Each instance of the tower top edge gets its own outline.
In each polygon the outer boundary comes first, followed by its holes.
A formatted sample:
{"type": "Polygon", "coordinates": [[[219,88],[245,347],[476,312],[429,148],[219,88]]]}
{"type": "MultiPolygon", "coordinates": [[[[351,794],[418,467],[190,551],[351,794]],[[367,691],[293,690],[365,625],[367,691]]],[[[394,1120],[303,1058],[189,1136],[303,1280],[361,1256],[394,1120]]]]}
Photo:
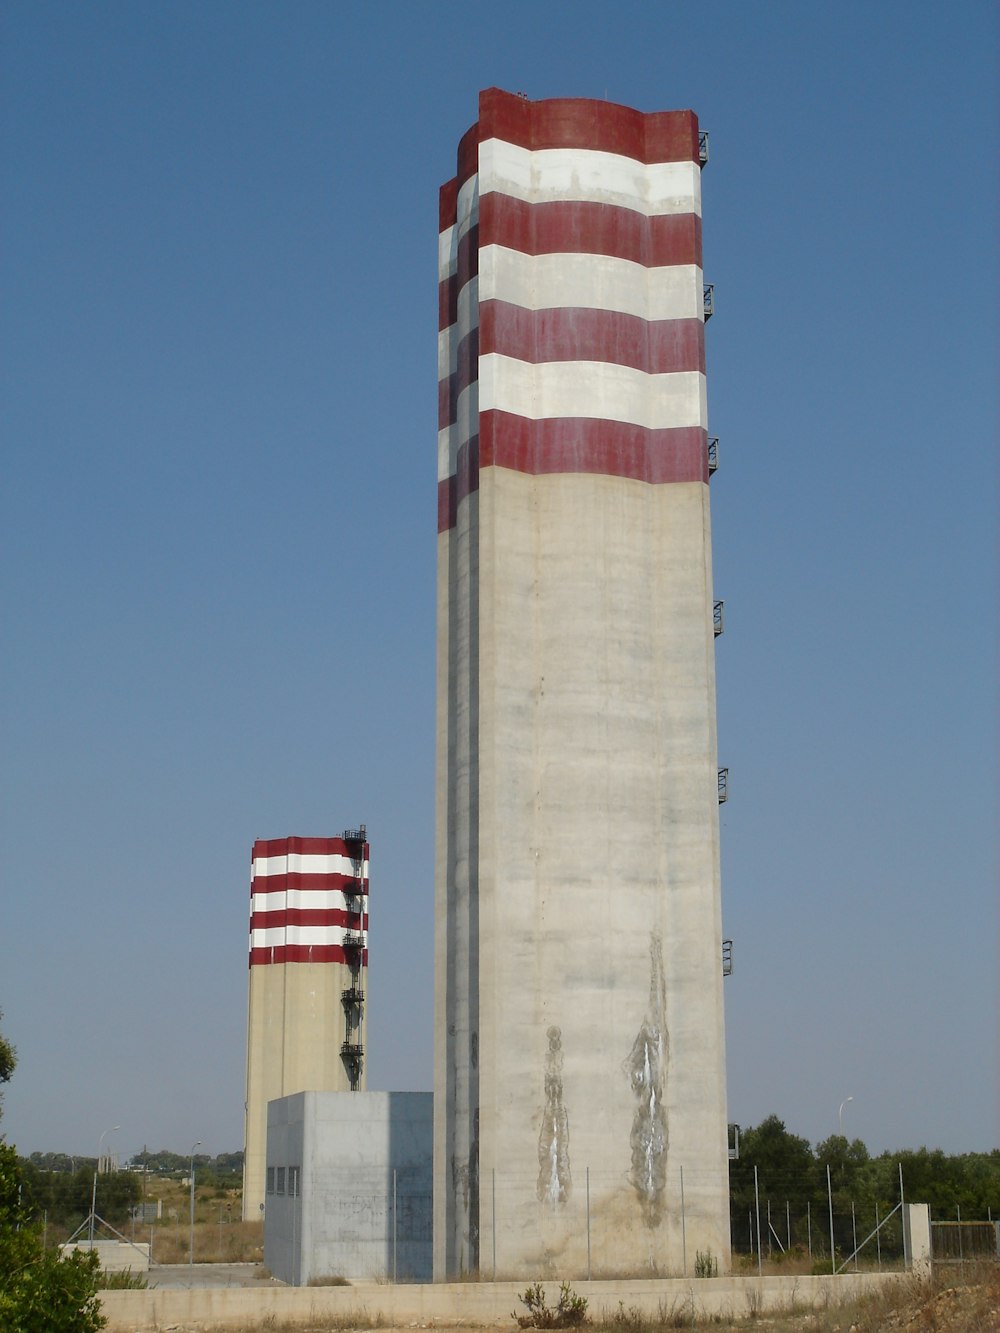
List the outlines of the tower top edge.
{"type": "Polygon", "coordinates": [[[479,145],[495,139],[532,152],[556,149],[610,153],[630,158],[642,165],[676,162],[700,163],[699,126],[697,114],[690,109],[644,112],[610,101],[582,98],[558,98],[533,101],[522,94],[489,87],[479,93],[479,118],[463,135],[458,145],[456,174],[441,189],[441,228],[447,225],[451,200],[458,189],[479,170],[479,145]]]}

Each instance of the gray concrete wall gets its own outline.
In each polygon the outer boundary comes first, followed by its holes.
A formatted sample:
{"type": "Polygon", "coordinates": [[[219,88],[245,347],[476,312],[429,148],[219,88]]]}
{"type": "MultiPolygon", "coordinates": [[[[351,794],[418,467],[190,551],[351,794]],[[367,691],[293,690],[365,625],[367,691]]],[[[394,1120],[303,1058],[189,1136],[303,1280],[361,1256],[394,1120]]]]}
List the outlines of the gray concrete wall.
{"type": "MultiPolygon", "coordinates": [[[[342,1328],[349,1317],[380,1327],[420,1324],[510,1325],[510,1311],[522,1309],[518,1301],[524,1282],[439,1284],[408,1286],[361,1284],[345,1288],[290,1289],[263,1285],[250,1289],[116,1291],[100,1294],[110,1333],[145,1333],[149,1330],[176,1327],[191,1331],[233,1329],[262,1326],[268,1317],[281,1324],[296,1322],[315,1328],[330,1320],[342,1328]]],[[[615,1315],[621,1303],[656,1318],[661,1310],[677,1315],[745,1315],[795,1307],[825,1309],[900,1281],[899,1274],[846,1274],[835,1277],[817,1276],[574,1283],[574,1291],[588,1299],[590,1316],[615,1315]]],[[[558,1295],[556,1287],[546,1289],[550,1304],[558,1295]]]]}
{"type": "Polygon", "coordinates": [[[267,1172],[268,1192],[265,1198],[264,1263],[276,1277],[295,1286],[330,1277],[427,1280],[431,1279],[432,1094],[392,1092],[336,1093],[305,1092],[271,1102],[268,1107],[267,1172]]]}

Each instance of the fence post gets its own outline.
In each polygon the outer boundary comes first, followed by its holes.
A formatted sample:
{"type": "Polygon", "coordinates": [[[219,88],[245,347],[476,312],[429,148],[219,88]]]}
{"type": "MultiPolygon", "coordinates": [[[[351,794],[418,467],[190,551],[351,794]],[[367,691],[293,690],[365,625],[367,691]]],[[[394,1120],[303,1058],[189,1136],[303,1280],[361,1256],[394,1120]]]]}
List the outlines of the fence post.
{"type": "Polygon", "coordinates": [[[686,1259],[686,1222],[683,1169],[682,1163],[679,1168],[680,1172],[681,1219],[682,1227],[682,1270],[683,1276],[687,1276],[686,1259]]]}
{"type": "Polygon", "coordinates": [[[786,1198],[786,1248],[789,1252],[791,1249],[790,1211],[790,1203],[786,1198]]]}
{"type": "Polygon", "coordinates": [[[591,1228],[590,1205],[590,1170],[588,1165],[586,1171],[586,1214],[587,1236],[587,1277],[588,1283],[591,1279],[591,1228]]]}
{"type": "Polygon", "coordinates": [[[832,1197],[832,1187],[829,1163],[826,1168],[827,1174],[829,1215],[830,1231],[831,1255],[831,1273],[836,1275],[836,1258],[834,1228],[832,1197]]]}
{"type": "Polygon", "coordinates": [[[960,1265],[964,1265],[964,1255],[962,1235],[961,1214],[960,1205],[956,1204],[956,1211],[958,1226],[959,1254],[959,1259],[960,1265]]]}
{"type": "Polygon", "coordinates": [[[878,1203],[876,1199],[875,1204],[876,1238],[877,1248],[877,1256],[878,1270],[881,1271],[881,1261],[880,1230],[881,1224],[880,1220],[878,1203]]]}
{"type": "Polygon", "coordinates": [[[755,1203],[758,1261],[758,1275],[762,1276],[762,1256],[760,1222],[759,1191],[758,1184],[758,1169],[755,1164],[754,1171],[755,1203]]]}
{"type": "Polygon", "coordinates": [[[393,1213],[393,1240],[392,1253],[393,1283],[395,1284],[397,1280],[397,1173],[395,1168],[393,1171],[393,1201],[392,1205],[393,1213]]]}
{"type": "Polygon", "coordinates": [[[858,1257],[857,1234],[856,1222],[855,1203],[852,1198],[852,1231],[855,1271],[858,1272],[858,1257]]]}
{"type": "Polygon", "coordinates": [[[807,1200],[807,1228],[808,1252],[810,1260],[812,1259],[811,1224],[811,1201],[807,1200]]]}
{"type": "Polygon", "coordinates": [[[493,1281],[496,1282],[496,1199],[495,1176],[495,1166],[492,1170],[492,1261],[493,1281]]]}
{"type": "Polygon", "coordinates": [[[900,1195],[901,1231],[902,1237],[904,1270],[910,1267],[910,1258],[908,1240],[908,1219],[906,1213],[903,1183],[902,1166],[901,1161],[898,1165],[900,1195]]]}

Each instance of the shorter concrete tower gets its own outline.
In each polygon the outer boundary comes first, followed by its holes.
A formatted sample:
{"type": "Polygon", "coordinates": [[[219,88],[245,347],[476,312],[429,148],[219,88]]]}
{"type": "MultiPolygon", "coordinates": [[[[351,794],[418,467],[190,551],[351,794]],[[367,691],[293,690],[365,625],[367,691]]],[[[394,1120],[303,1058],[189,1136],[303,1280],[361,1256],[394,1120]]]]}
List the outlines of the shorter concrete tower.
{"type": "Polygon", "coordinates": [[[247,1073],[243,1215],[247,1221],[258,1217],[264,1200],[268,1101],[302,1091],[357,1091],[365,1089],[364,1027],[368,948],[368,845],[364,824],[337,837],[290,837],[255,841],[252,854],[247,1073]]]}

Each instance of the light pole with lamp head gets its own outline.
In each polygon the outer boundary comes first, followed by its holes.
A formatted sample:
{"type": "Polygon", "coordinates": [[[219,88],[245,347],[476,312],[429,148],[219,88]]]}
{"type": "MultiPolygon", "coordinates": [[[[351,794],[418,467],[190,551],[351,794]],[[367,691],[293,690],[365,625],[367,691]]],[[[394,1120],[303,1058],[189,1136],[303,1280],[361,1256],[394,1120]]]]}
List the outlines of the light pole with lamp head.
{"type": "Polygon", "coordinates": [[[195,1190],[194,1152],[197,1147],[202,1145],[202,1141],[198,1141],[191,1147],[190,1166],[190,1234],[189,1257],[189,1266],[193,1266],[194,1236],[195,1190]]]}
{"type": "Polygon", "coordinates": [[[98,1151],[93,1180],[92,1195],[92,1205],[90,1214],[89,1241],[89,1248],[93,1250],[95,1225],[97,1177],[100,1164],[103,1141],[107,1134],[118,1131],[121,1126],[115,1126],[102,1132],[98,1142],[98,1151]]]}
{"type": "Polygon", "coordinates": [[[850,1102],[854,1100],[853,1095],[850,1095],[841,1102],[838,1112],[838,1124],[840,1137],[843,1137],[843,1119],[842,1121],[844,1107],[850,1102]]]}

